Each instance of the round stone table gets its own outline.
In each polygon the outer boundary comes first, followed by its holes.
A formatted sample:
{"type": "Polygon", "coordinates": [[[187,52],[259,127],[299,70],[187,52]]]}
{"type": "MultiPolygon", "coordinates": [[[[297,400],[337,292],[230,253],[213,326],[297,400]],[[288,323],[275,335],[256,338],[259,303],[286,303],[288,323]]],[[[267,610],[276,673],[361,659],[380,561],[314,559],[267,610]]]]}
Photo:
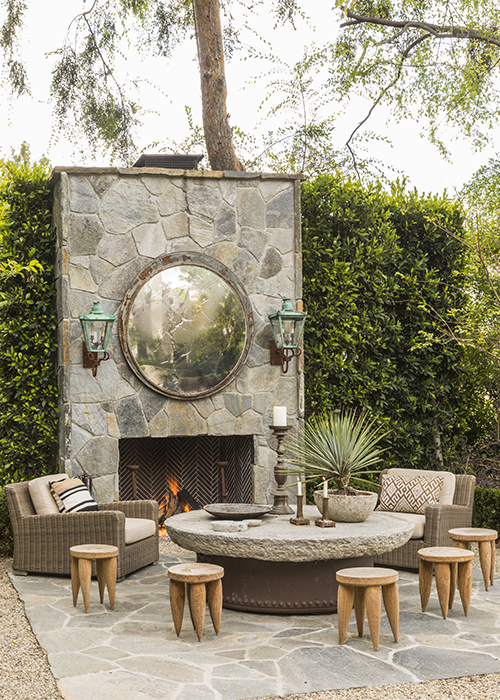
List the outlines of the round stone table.
{"type": "Polygon", "coordinates": [[[165,524],[168,533],[173,542],[185,549],[196,552],[198,561],[223,566],[225,571],[223,583],[223,604],[225,608],[259,613],[304,614],[337,612],[337,588],[336,573],[339,569],[373,565],[373,556],[399,547],[409,541],[414,525],[385,513],[374,513],[363,523],[337,523],[335,528],[321,528],[314,525],[314,520],[320,516],[315,506],[304,506],[304,516],[310,519],[310,526],[293,526],[288,515],[266,515],[261,518],[262,524],[242,532],[216,532],[210,525],[215,519],[203,510],[182,513],[169,518],[165,524]]]}

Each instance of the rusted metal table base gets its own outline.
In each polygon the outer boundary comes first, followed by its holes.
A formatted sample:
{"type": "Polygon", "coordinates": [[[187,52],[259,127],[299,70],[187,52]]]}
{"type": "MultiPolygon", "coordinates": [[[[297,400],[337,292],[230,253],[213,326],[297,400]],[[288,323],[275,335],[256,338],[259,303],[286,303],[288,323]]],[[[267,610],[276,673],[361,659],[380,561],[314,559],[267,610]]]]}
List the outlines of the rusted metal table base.
{"type": "Polygon", "coordinates": [[[299,562],[279,562],[199,554],[196,561],[218,565],[224,567],[223,608],[247,612],[278,614],[320,614],[337,612],[337,589],[336,572],[344,568],[373,566],[373,557],[363,557],[346,559],[299,562]]]}

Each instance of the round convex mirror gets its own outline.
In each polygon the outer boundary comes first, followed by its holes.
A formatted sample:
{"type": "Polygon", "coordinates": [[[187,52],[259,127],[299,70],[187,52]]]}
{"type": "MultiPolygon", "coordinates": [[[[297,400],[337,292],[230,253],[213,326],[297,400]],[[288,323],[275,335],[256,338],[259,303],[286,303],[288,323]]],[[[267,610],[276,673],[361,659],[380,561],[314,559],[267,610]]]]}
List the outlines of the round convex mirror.
{"type": "Polygon", "coordinates": [[[191,399],[209,395],[219,390],[234,378],[248,354],[253,334],[253,316],[248,298],[236,278],[226,267],[216,260],[200,254],[176,254],[159,259],[142,271],[128,290],[122,305],[120,317],[120,337],[124,353],[131,368],[140,379],[153,389],[168,396],[180,399],[191,399]]]}

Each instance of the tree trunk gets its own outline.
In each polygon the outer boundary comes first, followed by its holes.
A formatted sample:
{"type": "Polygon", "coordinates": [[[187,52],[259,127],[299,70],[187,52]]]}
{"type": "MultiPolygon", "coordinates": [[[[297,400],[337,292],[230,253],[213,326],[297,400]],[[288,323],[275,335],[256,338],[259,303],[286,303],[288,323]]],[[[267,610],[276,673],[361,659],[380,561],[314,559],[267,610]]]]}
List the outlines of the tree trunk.
{"type": "Polygon", "coordinates": [[[210,164],[213,170],[219,170],[242,171],[244,168],[235,153],[232,137],[232,132],[229,125],[226,104],[227,90],[226,86],[219,0],[193,0],[193,9],[196,31],[200,70],[204,133],[210,164]]]}

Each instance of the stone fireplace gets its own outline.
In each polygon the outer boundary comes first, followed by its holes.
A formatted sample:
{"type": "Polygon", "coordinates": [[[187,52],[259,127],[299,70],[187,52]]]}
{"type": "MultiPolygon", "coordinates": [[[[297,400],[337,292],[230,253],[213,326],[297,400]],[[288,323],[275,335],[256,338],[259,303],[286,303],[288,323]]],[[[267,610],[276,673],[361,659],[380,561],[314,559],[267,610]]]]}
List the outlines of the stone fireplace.
{"type": "MultiPolygon", "coordinates": [[[[273,405],[287,406],[289,425],[297,425],[303,415],[302,357],[293,360],[287,373],[270,364],[270,327],[267,315],[278,310],[286,297],[296,304],[301,298],[300,176],[270,174],[168,170],[157,168],[112,168],[56,167],[51,176],[54,193],[54,224],[57,230],[57,264],[60,412],[60,467],[71,476],[90,474],[97,501],[131,498],[131,475],[128,464],[140,464],[137,476],[138,496],[160,498],[160,491],[174,479],[178,488],[188,489],[202,504],[221,500],[221,471],[216,462],[227,462],[224,473],[228,501],[272,502],[276,456],[271,428],[273,405]],[[127,331],[132,302],[147,276],[187,261],[213,272],[226,282],[243,305],[246,326],[245,345],[236,365],[219,384],[190,393],[188,378],[184,378],[185,393],[175,395],[180,381],[174,373],[157,380],[158,373],[131,351],[133,333],[127,331]],[[100,364],[96,376],[82,365],[82,335],[78,315],[88,313],[98,299],[105,313],[117,315],[109,347],[110,359],[100,364]]],[[[162,351],[176,355],[170,346],[162,351]]]]}

